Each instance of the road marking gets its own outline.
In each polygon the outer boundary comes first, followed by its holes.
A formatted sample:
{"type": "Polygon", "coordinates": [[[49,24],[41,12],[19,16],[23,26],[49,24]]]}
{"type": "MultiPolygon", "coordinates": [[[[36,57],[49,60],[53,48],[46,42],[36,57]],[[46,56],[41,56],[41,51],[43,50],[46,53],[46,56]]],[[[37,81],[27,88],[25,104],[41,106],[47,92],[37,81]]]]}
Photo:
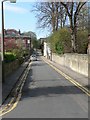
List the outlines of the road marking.
{"type": "MultiPolygon", "coordinates": [[[[27,68],[26,69],[26,70],[23,76],[22,76],[24,80],[21,85],[20,88],[18,96],[15,103],[13,103],[13,99],[12,97],[11,101],[7,104],[11,106],[12,104],[12,107],[8,110],[6,112],[2,112],[5,111],[7,108],[7,106],[3,109],[0,111],[0,116],[2,116],[10,112],[14,109],[16,108],[17,104],[18,104],[21,97],[22,93],[21,93],[26,79],[29,71],[30,69],[30,65],[31,67],[32,62],[30,62],[27,68]]],[[[19,87],[18,85],[16,89],[19,87]]],[[[22,80],[22,79],[21,78],[21,80],[22,80]]]]}
{"type": "Polygon", "coordinates": [[[63,76],[73,84],[80,89],[89,96],[90,96],[90,92],[87,88],[83,86],[72,78],[68,75],[64,73],[53,65],[46,61],[45,60],[43,57],[42,60],[50,66],[60,74],[63,76]]]}
{"type": "Polygon", "coordinates": [[[13,105],[10,110],[7,111],[1,114],[0,115],[1,116],[2,116],[10,112],[14,109],[15,109],[21,97],[20,94],[17,100],[13,105]]]}

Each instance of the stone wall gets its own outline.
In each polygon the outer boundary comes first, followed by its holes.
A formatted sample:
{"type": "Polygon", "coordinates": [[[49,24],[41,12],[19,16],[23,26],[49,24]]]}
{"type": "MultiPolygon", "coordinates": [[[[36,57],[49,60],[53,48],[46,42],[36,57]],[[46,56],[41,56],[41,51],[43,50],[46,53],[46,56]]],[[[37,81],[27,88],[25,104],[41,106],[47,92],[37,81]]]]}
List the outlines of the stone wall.
{"type": "Polygon", "coordinates": [[[88,76],[88,55],[86,54],[80,54],[74,53],[76,54],[69,54],[59,55],[61,56],[54,54],[52,54],[52,60],[64,66],[68,67],[73,70],[77,72],[86,76],[88,76]]]}
{"type": "Polygon", "coordinates": [[[11,73],[19,67],[19,63],[18,60],[16,60],[14,61],[9,63],[5,63],[4,68],[5,73],[5,77],[11,73]]]}

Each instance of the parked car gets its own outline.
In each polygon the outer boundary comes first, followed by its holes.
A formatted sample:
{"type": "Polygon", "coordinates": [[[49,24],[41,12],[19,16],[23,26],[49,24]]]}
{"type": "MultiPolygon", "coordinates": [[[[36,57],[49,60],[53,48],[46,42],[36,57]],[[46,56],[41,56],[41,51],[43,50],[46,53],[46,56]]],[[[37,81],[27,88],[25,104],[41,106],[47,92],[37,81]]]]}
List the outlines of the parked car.
{"type": "Polygon", "coordinates": [[[37,61],[37,57],[36,54],[32,54],[34,55],[31,55],[30,60],[33,61],[37,61]]]}

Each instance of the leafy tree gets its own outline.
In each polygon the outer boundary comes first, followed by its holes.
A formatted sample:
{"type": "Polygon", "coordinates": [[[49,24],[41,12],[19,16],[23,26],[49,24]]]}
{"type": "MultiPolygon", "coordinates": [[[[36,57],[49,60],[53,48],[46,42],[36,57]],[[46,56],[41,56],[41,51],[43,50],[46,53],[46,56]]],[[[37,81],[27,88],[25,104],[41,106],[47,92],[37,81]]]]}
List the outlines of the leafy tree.
{"type": "Polygon", "coordinates": [[[60,41],[58,41],[55,45],[55,47],[56,53],[61,54],[62,54],[64,49],[63,46],[62,42],[60,41]]]}
{"type": "MultiPolygon", "coordinates": [[[[48,39],[51,44],[51,48],[53,52],[60,54],[65,53],[72,52],[72,49],[71,46],[72,48],[71,44],[72,46],[71,41],[70,39],[71,37],[69,30],[66,28],[65,28],[58,30],[58,31],[53,33],[53,34],[50,35],[48,39]]],[[[86,54],[87,50],[88,41],[87,37],[88,39],[88,30],[84,29],[85,30],[78,30],[77,33],[77,53],[86,54]]]]}
{"type": "Polygon", "coordinates": [[[69,30],[66,28],[61,28],[63,29],[59,29],[56,33],[55,31],[51,36],[50,35],[48,39],[51,44],[51,47],[52,51],[57,53],[60,54],[67,52],[71,52],[71,47],[70,34],[69,30]]]}
{"type": "Polygon", "coordinates": [[[77,45],[78,43],[77,49],[78,53],[86,54],[87,53],[88,39],[88,30],[84,30],[86,29],[82,30],[78,30],[77,33],[77,45]]]}
{"type": "Polygon", "coordinates": [[[33,48],[36,48],[37,50],[38,46],[38,42],[35,38],[32,42],[33,46],[33,48]]]}

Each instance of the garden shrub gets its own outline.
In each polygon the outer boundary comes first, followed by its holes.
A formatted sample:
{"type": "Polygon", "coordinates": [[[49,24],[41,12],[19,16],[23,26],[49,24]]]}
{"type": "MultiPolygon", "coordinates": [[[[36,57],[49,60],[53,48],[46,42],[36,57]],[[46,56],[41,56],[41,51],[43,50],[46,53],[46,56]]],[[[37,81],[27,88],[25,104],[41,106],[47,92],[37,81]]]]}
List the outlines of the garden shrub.
{"type": "Polygon", "coordinates": [[[14,55],[15,55],[19,62],[19,64],[23,63],[24,59],[23,61],[23,51],[20,49],[15,49],[12,51],[14,55]]]}
{"type": "Polygon", "coordinates": [[[11,52],[5,52],[4,58],[5,60],[5,62],[11,62],[15,60],[16,60],[16,55],[15,55],[11,52]]]}
{"type": "Polygon", "coordinates": [[[22,64],[24,61],[25,57],[29,55],[29,51],[27,50],[19,49],[15,49],[12,51],[13,53],[19,61],[19,64],[22,64]]]}
{"type": "Polygon", "coordinates": [[[64,49],[62,44],[59,40],[55,45],[55,47],[56,53],[61,54],[63,54],[63,51],[64,49]]]}
{"type": "Polygon", "coordinates": [[[87,50],[88,38],[88,31],[86,30],[78,30],[77,33],[77,51],[78,53],[82,53],[83,54],[84,53],[85,54],[87,50]]]}

